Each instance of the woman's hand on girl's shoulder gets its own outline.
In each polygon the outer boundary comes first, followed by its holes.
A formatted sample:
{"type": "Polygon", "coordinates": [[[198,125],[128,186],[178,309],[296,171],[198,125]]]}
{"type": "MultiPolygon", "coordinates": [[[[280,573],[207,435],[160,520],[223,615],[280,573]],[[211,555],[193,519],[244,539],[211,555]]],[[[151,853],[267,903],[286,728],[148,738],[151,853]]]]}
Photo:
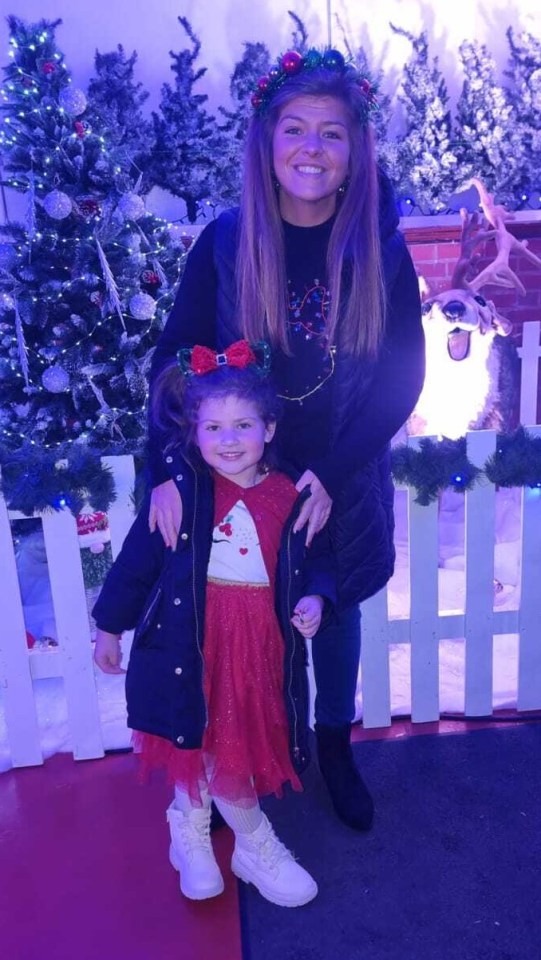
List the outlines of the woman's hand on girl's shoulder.
{"type": "Polygon", "coordinates": [[[323,529],[329,518],[333,502],[323,485],[312,471],[306,470],[296,484],[296,491],[301,492],[306,486],[310,487],[311,494],[303,504],[293,528],[294,532],[300,531],[307,523],[306,543],[309,547],[314,536],[323,529]]]}
{"type": "Polygon", "coordinates": [[[152,534],[158,528],[163,538],[166,547],[170,547],[175,551],[182,520],[182,500],[174,480],[170,479],[152,489],[149,513],[149,529],[152,534]]]}
{"type": "Polygon", "coordinates": [[[94,660],[103,672],[110,674],[123,674],[127,672],[120,666],[122,655],[120,644],[121,634],[113,634],[98,628],[95,639],[94,660]]]}

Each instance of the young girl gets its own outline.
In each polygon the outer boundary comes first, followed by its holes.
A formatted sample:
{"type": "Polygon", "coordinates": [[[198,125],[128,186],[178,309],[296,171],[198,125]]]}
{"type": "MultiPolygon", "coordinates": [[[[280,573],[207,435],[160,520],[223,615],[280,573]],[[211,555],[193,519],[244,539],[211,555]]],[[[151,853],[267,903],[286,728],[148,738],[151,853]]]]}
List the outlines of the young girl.
{"type": "Polygon", "coordinates": [[[278,399],[247,341],[240,341],[218,356],[203,346],[179,353],[179,363],[164,369],[155,387],[151,414],[164,441],[165,460],[184,502],[183,520],[176,550],[166,548],[160,532],[148,532],[148,500],[143,506],[108,577],[93,612],[98,626],[94,659],[105,672],[120,673],[120,639],[122,631],[136,627],[126,680],[128,719],[145,769],[164,765],[176,791],[167,815],[171,834],[170,861],[180,873],[181,891],[191,899],[203,899],[220,894],[225,886],[209,840],[211,799],[236,835],[231,869],[241,879],[253,883],[268,900],[287,907],[305,904],[318,894],[316,883],[277,838],[257,799],[271,792],[281,795],[285,782],[300,791],[299,773],[307,764],[306,731],[307,697],[304,640],[318,630],[324,606],[334,601],[333,580],[323,534],[315,538],[305,559],[305,536],[292,531],[302,502],[290,477],[271,468],[278,399]]]}

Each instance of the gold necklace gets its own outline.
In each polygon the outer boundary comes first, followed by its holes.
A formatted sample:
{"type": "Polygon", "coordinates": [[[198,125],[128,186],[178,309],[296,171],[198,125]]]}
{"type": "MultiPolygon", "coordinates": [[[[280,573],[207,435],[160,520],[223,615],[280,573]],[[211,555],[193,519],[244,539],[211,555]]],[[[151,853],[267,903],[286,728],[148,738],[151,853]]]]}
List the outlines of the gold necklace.
{"type": "Polygon", "coordinates": [[[295,397],[277,394],[279,398],[292,402],[297,402],[301,404],[306,399],[316,393],[333,375],[335,368],[335,363],[336,345],[329,346],[330,365],[331,364],[329,373],[325,376],[323,380],[310,390],[301,396],[295,397]]]}

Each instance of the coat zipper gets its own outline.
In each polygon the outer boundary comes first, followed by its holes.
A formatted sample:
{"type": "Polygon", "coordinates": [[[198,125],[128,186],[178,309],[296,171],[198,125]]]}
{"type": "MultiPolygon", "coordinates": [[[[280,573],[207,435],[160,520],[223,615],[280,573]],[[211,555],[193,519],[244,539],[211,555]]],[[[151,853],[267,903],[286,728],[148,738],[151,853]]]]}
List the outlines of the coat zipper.
{"type": "Polygon", "coordinates": [[[288,576],[287,605],[287,621],[291,639],[290,670],[288,688],[288,694],[292,707],[294,720],[293,731],[294,755],[297,759],[300,752],[298,745],[297,733],[298,719],[297,713],[292,692],[293,662],[294,654],[295,638],[289,617],[289,612],[291,609],[291,583],[292,579],[291,572],[291,555],[290,551],[291,525],[287,537],[288,576]]]}
{"type": "MultiPolygon", "coordinates": [[[[195,541],[196,520],[198,501],[198,480],[196,472],[192,464],[186,461],[193,473],[194,477],[194,506],[192,518],[192,589],[196,635],[196,642],[201,659],[204,671],[205,667],[202,649],[200,641],[200,630],[197,601],[196,588],[195,553],[195,541]]],[[[208,705],[203,691],[203,696],[205,707],[205,728],[208,728],[208,705]]]]}

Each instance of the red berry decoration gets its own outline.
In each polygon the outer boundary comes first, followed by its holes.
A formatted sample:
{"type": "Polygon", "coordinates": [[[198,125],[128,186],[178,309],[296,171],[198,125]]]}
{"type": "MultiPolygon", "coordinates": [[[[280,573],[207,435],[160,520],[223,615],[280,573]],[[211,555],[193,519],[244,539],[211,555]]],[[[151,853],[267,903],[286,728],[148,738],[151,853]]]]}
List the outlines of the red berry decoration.
{"type": "Polygon", "coordinates": [[[47,76],[52,75],[56,70],[56,65],[50,61],[46,61],[42,66],[42,72],[47,76]]]}
{"type": "Polygon", "coordinates": [[[360,88],[365,94],[369,94],[372,88],[370,82],[365,78],[361,80],[359,84],[360,88]]]}
{"type": "Polygon", "coordinates": [[[262,98],[258,93],[254,93],[251,97],[251,102],[252,106],[256,109],[260,107],[262,103],[262,98]]]}
{"type": "Polygon", "coordinates": [[[269,76],[263,76],[258,80],[257,87],[261,92],[265,92],[269,86],[270,80],[269,76]]]}
{"type": "Polygon", "coordinates": [[[85,136],[85,132],[86,132],[84,124],[80,121],[75,121],[74,124],[74,128],[76,133],[79,138],[83,138],[85,136]]]}
{"type": "Polygon", "coordinates": [[[281,61],[281,65],[284,72],[289,75],[294,75],[302,68],[303,62],[302,55],[296,51],[289,51],[284,54],[281,61]]]}

